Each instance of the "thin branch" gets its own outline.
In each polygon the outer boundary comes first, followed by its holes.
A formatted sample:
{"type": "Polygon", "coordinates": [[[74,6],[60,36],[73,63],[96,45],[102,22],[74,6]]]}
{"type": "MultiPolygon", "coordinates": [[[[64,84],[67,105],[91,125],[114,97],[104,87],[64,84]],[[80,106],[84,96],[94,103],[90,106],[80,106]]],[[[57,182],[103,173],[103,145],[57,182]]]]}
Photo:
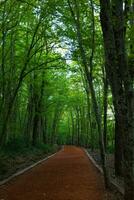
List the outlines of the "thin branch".
{"type": "Polygon", "coordinates": [[[92,77],[93,64],[93,61],[95,49],[95,24],[94,13],[94,9],[93,0],[91,0],[91,7],[92,13],[91,11],[92,15],[92,39],[91,44],[92,42],[91,48],[90,63],[90,71],[92,77]]]}
{"type": "Polygon", "coordinates": [[[24,0],[16,0],[19,2],[24,3],[31,6],[35,8],[37,8],[37,6],[31,3],[24,0]]]}
{"type": "Polygon", "coordinates": [[[34,71],[37,71],[40,70],[38,71],[42,70],[55,69],[67,69],[62,66],[58,67],[60,66],[57,67],[57,65],[53,65],[50,67],[45,67],[45,69],[42,65],[42,67],[37,67],[33,68],[27,72],[23,75],[23,79],[29,74],[34,71]]]}

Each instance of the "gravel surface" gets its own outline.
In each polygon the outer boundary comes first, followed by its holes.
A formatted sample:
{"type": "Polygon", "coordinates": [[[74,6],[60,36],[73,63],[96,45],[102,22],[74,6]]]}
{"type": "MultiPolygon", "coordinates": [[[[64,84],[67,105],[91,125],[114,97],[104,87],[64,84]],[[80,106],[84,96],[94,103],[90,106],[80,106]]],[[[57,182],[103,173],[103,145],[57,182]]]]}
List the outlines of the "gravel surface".
{"type": "Polygon", "coordinates": [[[36,167],[6,184],[0,187],[0,199],[9,200],[29,200],[27,199],[36,200],[90,200],[88,199],[95,200],[103,200],[105,192],[104,189],[103,180],[101,175],[96,169],[87,156],[83,149],[75,147],[70,146],[66,146],[63,150],[59,152],[53,157],[36,167]]]}

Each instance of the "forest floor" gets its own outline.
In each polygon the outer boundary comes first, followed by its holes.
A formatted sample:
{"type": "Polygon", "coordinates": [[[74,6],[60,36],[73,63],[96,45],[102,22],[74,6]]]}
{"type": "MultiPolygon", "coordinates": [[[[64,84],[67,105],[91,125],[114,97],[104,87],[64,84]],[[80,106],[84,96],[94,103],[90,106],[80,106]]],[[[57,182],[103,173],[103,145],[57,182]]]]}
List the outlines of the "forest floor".
{"type": "MultiPolygon", "coordinates": [[[[110,153],[107,153],[107,165],[109,172],[110,180],[116,184],[120,189],[122,192],[124,187],[124,182],[122,177],[117,177],[115,176],[114,163],[114,155],[110,153]]],[[[102,167],[101,163],[101,159],[100,154],[98,150],[91,151],[89,148],[88,150],[87,150],[90,155],[95,161],[98,166],[100,166],[100,168],[102,167]]],[[[117,188],[117,191],[115,188],[111,188],[113,189],[112,193],[109,193],[110,196],[111,194],[111,198],[110,197],[107,199],[112,199],[115,200],[115,195],[116,197],[116,199],[122,200],[123,198],[121,194],[120,195],[120,191],[119,193],[117,188]]]]}
{"type": "Polygon", "coordinates": [[[42,145],[35,147],[29,147],[23,146],[19,147],[11,145],[7,146],[9,147],[6,147],[2,150],[0,150],[0,181],[1,181],[22,170],[40,160],[45,158],[46,157],[59,150],[60,147],[56,145],[42,145]]]}
{"type": "Polygon", "coordinates": [[[95,200],[101,200],[106,199],[106,193],[104,189],[103,178],[94,166],[87,156],[83,149],[71,146],[65,146],[63,150],[59,151],[55,156],[46,161],[23,174],[15,178],[6,184],[1,186],[0,187],[0,200],[26,200],[30,199],[35,200],[95,200]]]}

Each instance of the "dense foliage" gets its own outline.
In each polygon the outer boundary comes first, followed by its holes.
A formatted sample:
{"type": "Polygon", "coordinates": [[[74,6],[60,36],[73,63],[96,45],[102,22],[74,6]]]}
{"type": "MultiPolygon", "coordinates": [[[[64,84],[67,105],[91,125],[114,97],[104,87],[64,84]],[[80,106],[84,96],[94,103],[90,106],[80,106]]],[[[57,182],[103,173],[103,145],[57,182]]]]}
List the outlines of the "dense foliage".
{"type": "Polygon", "coordinates": [[[134,186],[133,167],[134,154],[133,119],[133,93],[134,69],[133,65],[134,57],[134,38],[133,34],[134,26],[134,4],[132,0],[128,1],[92,0],[53,0],[0,0],[0,40],[0,116],[0,143],[1,149],[16,143],[22,144],[26,146],[36,146],[40,144],[72,144],[87,147],[94,149],[99,148],[101,153],[102,163],[106,183],[108,182],[108,178],[106,166],[106,152],[115,153],[115,169],[116,175],[124,175],[123,161],[126,167],[133,165],[126,177],[126,191],[128,191],[128,187],[134,186]],[[130,174],[132,175],[131,183],[127,185],[130,174]]]}

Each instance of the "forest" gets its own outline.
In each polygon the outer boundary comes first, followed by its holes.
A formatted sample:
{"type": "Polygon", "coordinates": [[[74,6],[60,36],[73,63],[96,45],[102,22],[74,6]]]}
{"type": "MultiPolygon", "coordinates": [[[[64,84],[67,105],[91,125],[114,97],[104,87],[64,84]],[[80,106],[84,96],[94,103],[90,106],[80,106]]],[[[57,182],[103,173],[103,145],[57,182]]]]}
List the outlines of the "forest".
{"type": "MultiPolygon", "coordinates": [[[[73,145],[83,147],[92,151],[98,150],[104,175],[105,186],[109,188],[109,168],[107,165],[107,156],[110,154],[114,155],[114,166],[115,176],[124,178],[124,200],[134,200],[134,0],[29,0],[0,0],[0,109],[0,162],[2,162],[7,154],[16,154],[18,150],[27,152],[40,149],[53,149],[63,145],[73,145]]],[[[5,164],[4,167],[0,166],[0,170],[4,170],[5,164]]]]}

